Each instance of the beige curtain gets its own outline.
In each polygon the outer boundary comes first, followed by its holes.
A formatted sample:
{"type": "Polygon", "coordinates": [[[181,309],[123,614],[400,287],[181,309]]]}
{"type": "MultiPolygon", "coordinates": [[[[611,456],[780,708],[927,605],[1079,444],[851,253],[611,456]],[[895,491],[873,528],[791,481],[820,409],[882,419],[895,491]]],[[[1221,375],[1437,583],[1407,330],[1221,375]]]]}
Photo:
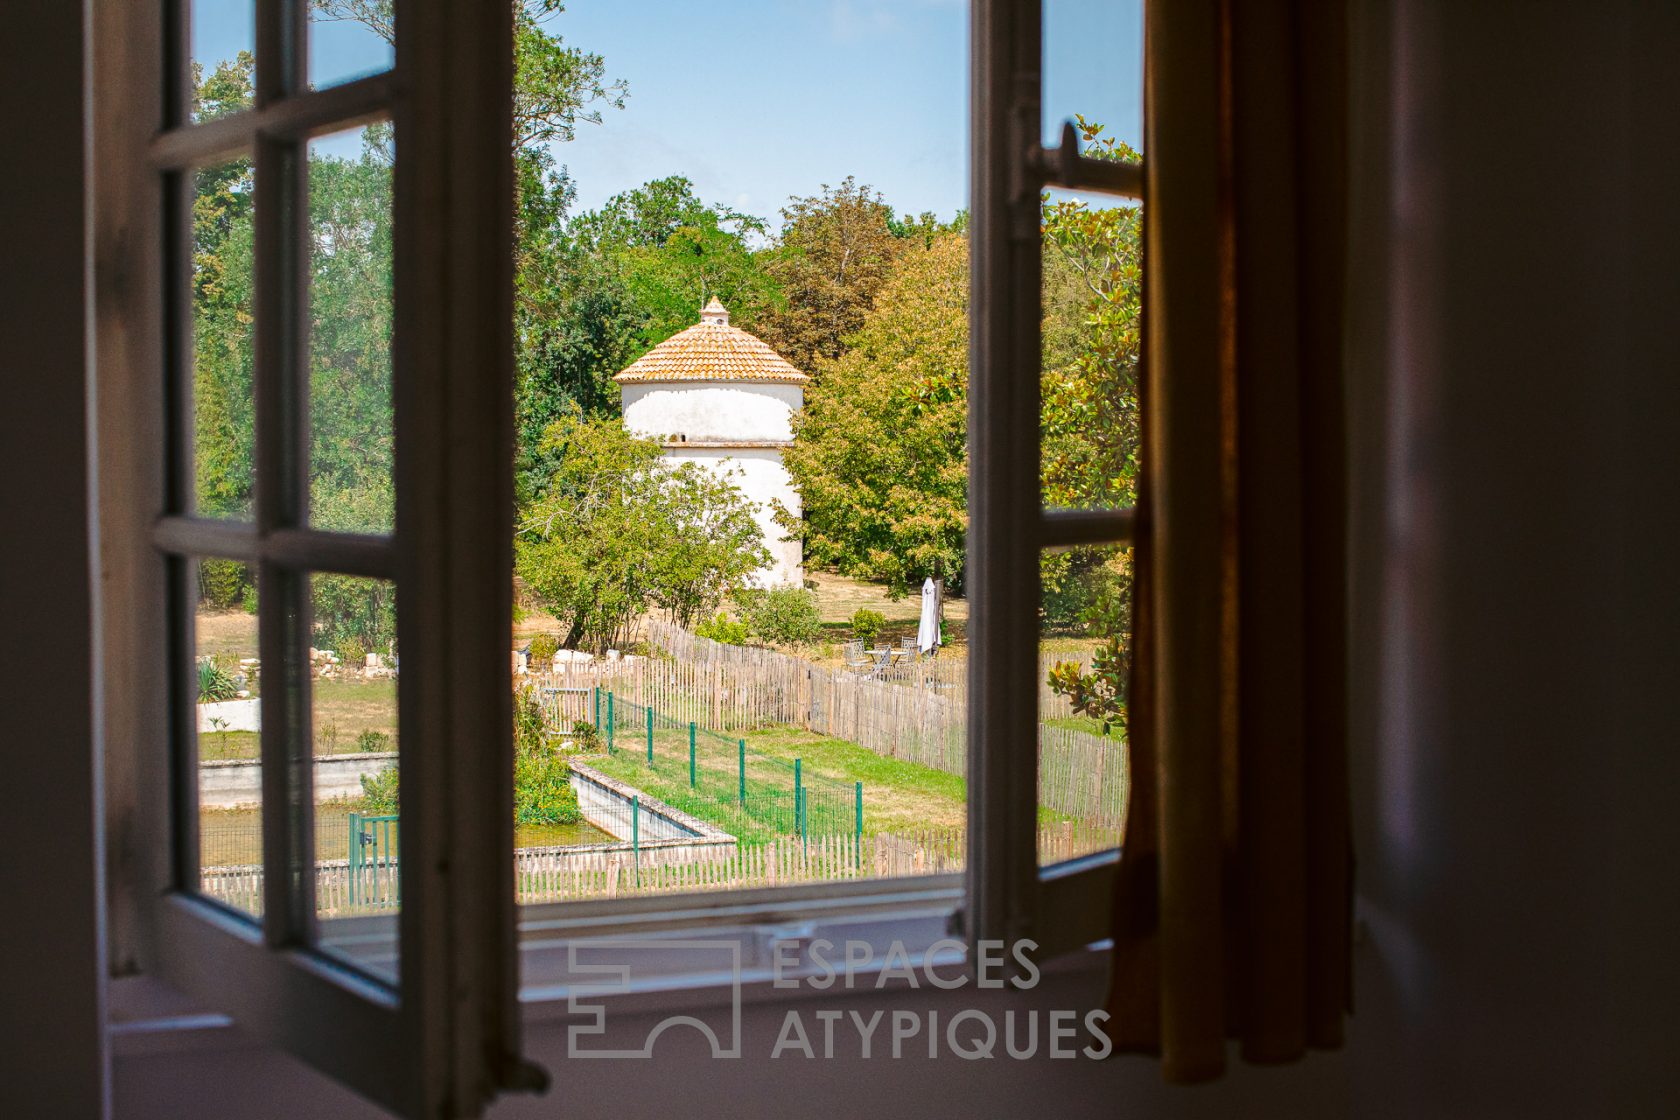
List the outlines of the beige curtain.
{"type": "Polygon", "coordinates": [[[1220,1075],[1231,1039],[1247,1062],[1283,1062],[1340,1042],[1349,1000],[1351,873],[1346,762],[1345,597],[1345,479],[1342,413],[1342,315],[1345,230],[1345,13],[1340,0],[1210,1],[1150,6],[1146,160],[1152,167],[1146,211],[1145,485],[1140,496],[1132,731],[1134,785],[1114,912],[1115,948],[1109,1011],[1117,1050],[1159,1054],[1166,1080],[1191,1083],[1220,1075]]]}

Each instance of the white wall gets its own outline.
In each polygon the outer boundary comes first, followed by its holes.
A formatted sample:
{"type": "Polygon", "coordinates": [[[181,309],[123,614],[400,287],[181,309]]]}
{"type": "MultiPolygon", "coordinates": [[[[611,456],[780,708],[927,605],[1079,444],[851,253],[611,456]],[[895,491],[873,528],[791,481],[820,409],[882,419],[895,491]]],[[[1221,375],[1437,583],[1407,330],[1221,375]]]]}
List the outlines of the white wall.
{"type": "Polygon", "coordinates": [[[772,501],[779,501],[796,516],[803,510],[800,497],[782,461],[780,449],[771,448],[735,448],[715,449],[669,446],[664,457],[671,462],[693,462],[722,477],[727,477],[753,504],[762,539],[772,558],[771,563],[757,572],[751,582],[759,586],[798,585],[803,583],[802,544],[798,539],[786,540],[787,532],[774,522],[772,501]]]}
{"type": "Polygon", "coordinates": [[[759,384],[708,381],[684,382],[622,383],[623,419],[628,430],[644,436],[695,441],[791,441],[791,416],[803,407],[803,388],[795,384],[759,384]]]}

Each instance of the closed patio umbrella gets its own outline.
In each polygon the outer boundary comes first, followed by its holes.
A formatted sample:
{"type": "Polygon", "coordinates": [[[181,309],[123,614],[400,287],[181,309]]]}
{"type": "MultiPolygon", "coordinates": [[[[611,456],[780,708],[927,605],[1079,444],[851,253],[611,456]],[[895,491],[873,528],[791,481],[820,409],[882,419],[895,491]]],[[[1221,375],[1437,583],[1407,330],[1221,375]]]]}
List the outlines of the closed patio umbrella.
{"type": "Polygon", "coordinates": [[[939,627],[939,585],[929,576],[924,582],[921,592],[921,607],[918,633],[917,648],[920,653],[926,654],[940,644],[939,627]]]}

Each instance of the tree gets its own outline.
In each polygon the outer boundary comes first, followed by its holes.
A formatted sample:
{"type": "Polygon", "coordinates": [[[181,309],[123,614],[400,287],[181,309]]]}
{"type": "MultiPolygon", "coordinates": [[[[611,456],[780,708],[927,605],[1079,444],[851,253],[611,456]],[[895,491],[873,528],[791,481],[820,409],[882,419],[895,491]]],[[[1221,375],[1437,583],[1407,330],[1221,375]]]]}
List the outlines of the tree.
{"type": "MultiPolygon", "coordinates": [[[[1138,387],[1141,311],[1140,211],[1134,207],[1092,208],[1077,200],[1050,201],[1047,195],[1043,221],[1048,299],[1042,421],[1044,500],[1053,506],[1120,507],[1135,505],[1140,431],[1138,387]]],[[[1131,661],[1131,563],[1126,550],[1086,548],[1048,557],[1041,572],[1047,625],[1077,626],[1100,639],[1089,672],[1072,663],[1059,663],[1050,671],[1048,683],[1080,712],[1100,721],[1105,731],[1125,724],[1131,661]]],[[[1138,152],[1104,135],[1103,126],[1078,118],[1087,156],[1137,163],[1138,152]]]]}
{"type": "MultiPolygon", "coordinates": [[[[781,212],[784,222],[780,243],[767,264],[768,273],[781,287],[783,301],[767,316],[764,325],[764,338],[799,369],[812,370],[821,360],[840,357],[846,338],[861,327],[906,240],[895,235],[893,213],[878,193],[848,177],[837,187],[824,186],[820,195],[793,199],[781,212]]],[[[899,227],[909,234],[920,228],[912,224],[899,227]]]]}
{"type": "Polygon", "coordinates": [[[948,233],[936,237],[928,248],[908,247],[899,257],[844,356],[819,365],[803,411],[795,420],[793,445],[784,451],[784,462],[802,496],[804,520],[779,507],[776,517],[785,530],[803,534],[807,559],[856,577],[884,582],[895,596],[929,576],[961,584],[966,530],[966,428],[968,245],[962,234],[948,233]]]}
{"type": "Polygon", "coordinates": [[[769,561],[750,503],[727,479],[715,478],[693,462],[673,466],[661,460],[658,442],[629,435],[615,418],[586,418],[574,410],[552,425],[543,442],[558,465],[543,494],[522,514],[516,546],[516,569],[538,598],[570,628],[563,643],[569,649],[585,643],[599,649],[627,637],[631,625],[651,606],[660,606],[685,625],[716,609],[724,593],[769,561]]]}

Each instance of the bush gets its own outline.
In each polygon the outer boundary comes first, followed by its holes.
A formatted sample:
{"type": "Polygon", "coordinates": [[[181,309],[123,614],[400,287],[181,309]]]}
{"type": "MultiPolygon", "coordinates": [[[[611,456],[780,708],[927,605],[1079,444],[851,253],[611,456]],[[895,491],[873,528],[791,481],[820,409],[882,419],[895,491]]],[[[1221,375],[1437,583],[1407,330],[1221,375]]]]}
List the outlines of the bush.
{"type": "Polygon", "coordinates": [[[363,753],[376,753],[389,751],[391,747],[390,735],[369,728],[359,733],[356,739],[356,749],[363,753]]]}
{"type": "Polygon", "coordinates": [[[713,619],[701,622],[694,631],[698,636],[726,644],[737,645],[745,645],[749,639],[749,630],[746,623],[729,619],[726,615],[719,613],[713,619]]]}
{"type": "Polygon", "coordinates": [[[868,644],[874,641],[886,624],[885,616],[879,612],[865,608],[860,608],[852,615],[851,626],[854,637],[868,644]]]}
{"type": "Polygon", "coordinates": [[[361,639],[356,637],[350,637],[340,640],[334,651],[344,666],[360,667],[365,664],[365,658],[368,651],[361,639]]]}
{"type": "Polygon", "coordinates": [[[532,668],[549,665],[560,648],[560,640],[552,634],[539,634],[530,641],[528,651],[529,664],[532,668]]]}
{"type": "Polygon", "coordinates": [[[227,559],[205,558],[199,562],[198,574],[201,599],[204,606],[214,609],[231,609],[241,605],[244,597],[254,585],[249,568],[245,564],[227,559]]]}
{"type": "Polygon", "coordinates": [[[598,753],[601,749],[601,738],[599,730],[592,722],[584,720],[575,721],[572,728],[572,737],[577,750],[587,753],[598,753]]]}
{"type": "Polygon", "coordinates": [[[549,745],[547,730],[541,709],[528,689],[515,698],[515,823],[520,824],[550,824],[573,823],[583,819],[575,793],[570,784],[570,765],[549,745]]]}
{"type": "Polygon", "coordinates": [[[763,590],[753,590],[738,593],[738,601],[751,634],[766,643],[793,645],[814,642],[821,634],[821,623],[814,593],[802,587],[786,586],[763,590]]]}
{"type": "Polygon", "coordinates": [[[241,600],[241,608],[248,614],[257,615],[259,607],[259,602],[256,584],[252,583],[245,588],[241,600]]]}
{"type": "Polygon", "coordinates": [[[398,779],[399,771],[396,765],[391,765],[374,775],[362,775],[360,779],[362,790],[360,812],[369,815],[395,815],[399,809],[398,779]]]}
{"type": "Polygon", "coordinates": [[[236,698],[238,691],[238,685],[234,677],[213,660],[205,660],[198,664],[198,702],[203,703],[224,701],[236,698]]]}

